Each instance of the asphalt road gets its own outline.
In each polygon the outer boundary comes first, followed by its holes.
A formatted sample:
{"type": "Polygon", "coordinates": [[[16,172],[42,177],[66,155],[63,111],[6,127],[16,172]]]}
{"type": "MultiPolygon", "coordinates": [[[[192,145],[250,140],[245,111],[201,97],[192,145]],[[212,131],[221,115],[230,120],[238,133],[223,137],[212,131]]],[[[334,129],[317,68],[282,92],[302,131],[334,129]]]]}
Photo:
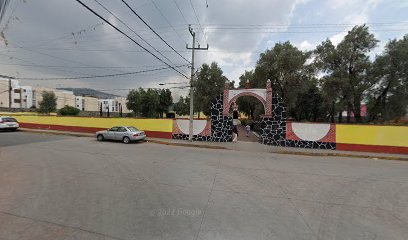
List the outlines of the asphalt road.
{"type": "Polygon", "coordinates": [[[113,142],[98,142],[90,138],[68,137],[18,132],[0,134],[0,239],[56,239],[60,240],[101,239],[193,239],[247,240],[252,239],[325,239],[408,239],[408,162],[365,159],[313,157],[179,147],[145,143],[127,145],[113,142]]]}
{"type": "Polygon", "coordinates": [[[47,142],[57,140],[64,139],[68,138],[66,136],[58,135],[45,134],[41,133],[37,134],[23,133],[18,131],[16,132],[5,131],[3,130],[1,131],[0,132],[0,147],[12,146],[28,144],[33,143],[43,142],[47,142]]]}

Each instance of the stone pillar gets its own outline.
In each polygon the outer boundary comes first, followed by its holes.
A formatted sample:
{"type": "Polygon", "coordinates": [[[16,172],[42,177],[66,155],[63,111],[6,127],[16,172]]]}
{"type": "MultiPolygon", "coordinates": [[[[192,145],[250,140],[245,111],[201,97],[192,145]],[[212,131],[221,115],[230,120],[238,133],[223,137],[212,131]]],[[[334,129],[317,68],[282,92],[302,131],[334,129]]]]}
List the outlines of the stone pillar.
{"type": "Polygon", "coordinates": [[[229,104],[228,106],[229,91],[230,85],[229,81],[226,81],[224,86],[223,99],[223,115],[226,116],[228,115],[228,111],[230,110],[228,108],[229,104]]]}
{"type": "Polygon", "coordinates": [[[270,79],[268,79],[266,85],[266,102],[265,117],[272,117],[272,88],[270,79]]]}

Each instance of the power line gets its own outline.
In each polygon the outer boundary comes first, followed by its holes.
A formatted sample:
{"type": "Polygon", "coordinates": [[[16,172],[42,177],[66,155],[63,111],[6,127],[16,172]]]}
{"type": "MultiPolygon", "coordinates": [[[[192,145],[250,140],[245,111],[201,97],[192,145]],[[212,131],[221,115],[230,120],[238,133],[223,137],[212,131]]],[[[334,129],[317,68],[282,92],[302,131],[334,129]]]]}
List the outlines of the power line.
{"type": "MultiPolygon", "coordinates": [[[[328,26],[337,27],[337,26],[341,27],[346,26],[353,26],[360,25],[363,23],[321,23],[301,24],[235,24],[215,23],[202,24],[205,26],[247,26],[252,27],[256,26],[273,27],[279,26],[283,27],[300,26],[300,27],[317,26],[323,27],[328,26]]],[[[408,21],[402,21],[400,22],[368,22],[363,24],[367,25],[376,25],[380,26],[395,25],[408,24],[408,21]]],[[[195,25],[197,24],[193,24],[191,25],[195,25]]]]}
{"type": "Polygon", "coordinates": [[[158,53],[172,64],[175,65],[172,61],[159,51],[147,41],[143,38],[135,31],[130,27],[122,20],[113,13],[113,12],[108,9],[102,4],[97,0],[93,0],[98,4],[104,9],[108,12],[119,21],[124,25],[137,36],[149,46],[153,49],[158,53]]]}
{"type": "Polygon", "coordinates": [[[189,0],[191,6],[193,10],[193,12],[195,16],[198,23],[200,29],[203,33],[203,35],[206,41],[208,42],[208,40],[204,31],[202,27],[196,11],[194,6],[192,2],[192,0],[189,0]]]}
{"type": "MultiPolygon", "coordinates": [[[[77,68],[81,69],[83,68],[87,69],[92,68],[102,69],[109,68],[116,68],[123,69],[132,68],[149,67],[153,67],[151,66],[126,66],[122,67],[116,66],[97,66],[93,67],[89,66],[72,66],[54,65],[45,65],[29,64],[25,64],[7,63],[1,63],[0,61],[0,65],[4,65],[21,66],[35,67],[54,68],[77,68]]],[[[190,66],[187,64],[183,64],[185,65],[179,64],[179,66],[190,66]]]]}
{"type": "MultiPolygon", "coordinates": [[[[35,63],[31,62],[31,61],[20,58],[15,57],[2,53],[0,53],[0,55],[3,55],[8,57],[17,59],[17,60],[29,63],[35,65],[35,63]]],[[[79,74],[85,74],[90,76],[89,74],[78,72],[70,70],[62,69],[55,69],[55,70],[63,72],[67,72],[79,74]]],[[[119,72],[124,72],[122,71],[121,71],[119,72]]]]}
{"type": "Polygon", "coordinates": [[[152,2],[154,6],[158,11],[164,19],[170,26],[179,38],[187,44],[187,43],[180,35],[175,29],[171,23],[169,21],[164,15],[161,10],[160,10],[156,4],[153,0],[150,1],[152,2]]]}
{"type": "Polygon", "coordinates": [[[68,77],[45,78],[35,77],[17,77],[14,79],[25,80],[67,80],[84,79],[97,78],[112,77],[128,75],[132,75],[141,73],[158,71],[168,69],[173,67],[171,66],[167,67],[157,68],[154,69],[144,70],[132,72],[119,73],[115,74],[99,75],[88,76],[68,77]]]}
{"type": "Polygon", "coordinates": [[[148,52],[157,59],[171,68],[178,73],[184,77],[188,79],[188,77],[184,74],[164,61],[156,55],[148,50],[128,35],[118,28],[111,23],[93,10],[85,4],[80,0],[74,0],[76,1],[86,8],[89,11],[101,19],[112,27],[117,31],[124,35],[130,40],[143,49],[148,52]]]}
{"type": "Polygon", "coordinates": [[[188,25],[188,21],[186,19],[179,6],[176,0],[173,0],[173,2],[174,2],[182,17],[187,25],[188,25]]]}
{"type": "MultiPolygon", "coordinates": [[[[120,0],[140,19],[152,32],[154,32],[156,36],[157,36],[169,47],[177,54],[186,61],[191,64],[191,62],[184,57],[169,44],[146,22],[140,15],[136,13],[134,9],[124,0],[120,0]]],[[[77,0],[75,1],[80,1],[78,0],[77,0]]]]}

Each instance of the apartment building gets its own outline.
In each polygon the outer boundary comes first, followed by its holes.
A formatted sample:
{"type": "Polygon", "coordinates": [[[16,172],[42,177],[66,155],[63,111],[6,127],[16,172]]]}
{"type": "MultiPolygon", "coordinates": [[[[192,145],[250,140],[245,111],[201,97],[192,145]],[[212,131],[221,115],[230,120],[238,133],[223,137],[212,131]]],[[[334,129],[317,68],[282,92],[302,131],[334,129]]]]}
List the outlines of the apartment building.
{"type": "Polygon", "coordinates": [[[45,92],[53,92],[57,98],[57,109],[60,109],[67,105],[69,106],[76,107],[76,99],[74,94],[72,91],[60,90],[50,88],[40,87],[33,87],[33,100],[34,104],[38,109],[42,100],[42,93],[45,92]]]}
{"type": "MultiPolygon", "coordinates": [[[[33,102],[32,87],[30,86],[20,86],[18,80],[11,80],[11,108],[30,108],[33,106],[33,102]]],[[[9,80],[0,80],[0,107],[9,107],[9,80]]]]}
{"type": "Polygon", "coordinates": [[[102,105],[102,111],[107,113],[109,108],[109,112],[120,112],[120,108],[122,108],[122,113],[129,113],[130,111],[126,106],[126,102],[127,102],[126,98],[121,97],[117,97],[113,99],[99,99],[99,104],[102,105]]]}
{"type": "Polygon", "coordinates": [[[75,99],[75,107],[81,110],[82,111],[99,111],[99,103],[98,98],[87,96],[76,96],[75,99]]]}

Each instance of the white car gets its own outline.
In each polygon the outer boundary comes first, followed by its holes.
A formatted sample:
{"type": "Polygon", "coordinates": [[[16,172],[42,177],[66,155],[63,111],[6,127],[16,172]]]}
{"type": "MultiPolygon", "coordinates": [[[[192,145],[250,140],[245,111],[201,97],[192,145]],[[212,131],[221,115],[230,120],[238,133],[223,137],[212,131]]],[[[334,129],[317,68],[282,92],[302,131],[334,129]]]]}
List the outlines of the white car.
{"type": "Polygon", "coordinates": [[[15,118],[7,116],[0,116],[0,130],[8,130],[15,131],[19,128],[19,124],[17,120],[15,118]]]}

